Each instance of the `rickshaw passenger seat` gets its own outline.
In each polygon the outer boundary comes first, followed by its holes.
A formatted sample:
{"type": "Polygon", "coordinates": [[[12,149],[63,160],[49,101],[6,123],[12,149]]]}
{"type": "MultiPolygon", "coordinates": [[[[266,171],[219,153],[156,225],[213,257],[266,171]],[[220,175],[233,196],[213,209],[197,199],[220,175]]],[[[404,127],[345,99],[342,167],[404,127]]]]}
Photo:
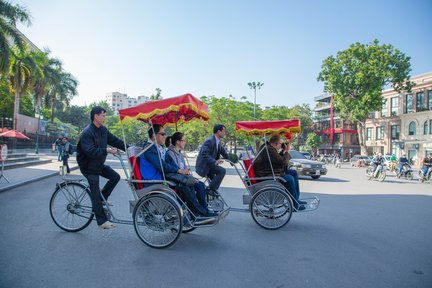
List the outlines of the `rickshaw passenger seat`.
{"type": "MultiPolygon", "coordinates": [[[[248,174],[249,179],[250,178],[254,178],[256,177],[255,174],[253,167],[253,165],[251,168],[251,163],[253,162],[253,158],[249,159],[244,159],[243,162],[245,168],[248,174]],[[250,170],[249,168],[250,166],[250,170]]],[[[258,182],[255,180],[250,180],[249,182],[252,184],[256,184],[258,182]]]]}
{"type": "MultiPolygon", "coordinates": [[[[139,156],[137,159],[136,157],[142,149],[139,147],[135,146],[128,148],[128,153],[129,159],[132,169],[132,175],[134,180],[143,180],[143,178],[140,171],[140,166],[139,156]],[[135,160],[135,164],[134,166],[134,162],[135,160]]],[[[140,189],[144,188],[144,184],[142,183],[133,183],[136,189],[140,189]]]]}

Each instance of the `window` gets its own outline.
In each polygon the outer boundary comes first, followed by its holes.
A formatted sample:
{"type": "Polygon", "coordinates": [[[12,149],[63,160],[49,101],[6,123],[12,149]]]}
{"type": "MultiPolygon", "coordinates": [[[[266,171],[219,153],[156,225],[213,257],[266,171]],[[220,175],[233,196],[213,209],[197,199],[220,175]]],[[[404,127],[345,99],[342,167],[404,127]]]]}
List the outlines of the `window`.
{"type": "Polygon", "coordinates": [[[432,110],[432,90],[429,90],[428,93],[428,104],[427,109],[432,110]]]}
{"type": "Polygon", "coordinates": [[[412,113],[413,111],[413,98],[412,94],[407,94],[405,97],[405,105],[406,103],[405,109],[405,113],[412,113]]]}
{"type": "Polygon", "coordinates": [[[432,120],[430,120],[429,125],[429,134],[432,134],[432,120]]]}
{"type": "Polygon", "coordinates": [[[412,122],[410,122],[409,126],[409,130],[408,132],[410,132],[407,134],[412,135],[416,135],[416,124],[413,120],[412,122]]]}
{"type": "Polygon", "coordinates": [[[391,139],[394,140],[399,139],[400,131],[400,126],[398,125],[392,125],[391,128],[391,139]]]}
{"type": "Polygon", "coordinates": [[[429,131],[428,126],[428,121],[425,121],[424,124],[424,135],[427,135],[428,133],[428,129],[429,131]]]}
{"type": "Polygon", "coordinates": [[[416,111],[419,112],[424,110],[423,99],[423,92],[418,92],[416,95],[416,111]]]}
{"type": "Polygon", "coordinates": [[[366,141],[371,140],[372,138],[372,128],[367,128],[366,135],[366,141]]]}
{"type": "Polygon", "coordinates": [[[387,114],[387,100],[383,100],[381,113],[381,117],[385,117],[389,116],[387,114]]]}
{"type": "Polygon", "coordinates": [[[376,139],[379,140],[383,140],[384,138],[384,127],[382,126],[378,127],[376,127],[376,139]]]}
{"type": "Polygon", "coordinates": [[[392,141],[391,146],[391,152],[393,155],[397,155],[397,145],[396,143],[392,141]]]}
{"type": "MultiPolygon", "coordinates": [[[[398,104],[399,97],[395,97],[391,98],[391,115],[393,116],[397,116],[398,114],[398,110],[399,102],[398,104]]],[[[432,95],[431,96],[432,98],[432,95]]]]}

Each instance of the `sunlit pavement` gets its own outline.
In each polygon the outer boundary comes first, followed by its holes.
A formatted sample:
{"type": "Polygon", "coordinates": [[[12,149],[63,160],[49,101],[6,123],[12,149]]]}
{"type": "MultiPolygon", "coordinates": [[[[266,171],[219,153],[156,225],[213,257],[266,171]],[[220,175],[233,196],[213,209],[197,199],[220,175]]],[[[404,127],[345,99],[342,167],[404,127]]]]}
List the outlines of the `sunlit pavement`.
{"type": "MultiPolygon", "coordinates": [[[[420,184],[416,181],[401,180],[389,175],[383,183],[366,180],[365,170],[346,166],[339,169],[329,166],[329,173],[318,180],[303,178],[300,182],[303,197],[317,195],[321,200],[319,209],[312,212],[294,213],[288,225],[276,231],[265,230],[256,224],[249,213],[231,213],[215,227],[198,229],[182,235],[174,245],[164,250],[151,249],[141,242],[130,225],[118,225],[114,230],[106,231],[100,230],[95,223],[78,233],[67,233],[55,226],[49,215],[48,203],[56,182],[61,181],[61,176],[52,177],[0,193],[0,264],[1,270],[0,287],[121,287],[143,285],[147,287],[240,287],[244,288],[267,287],[432,287],[432,231],[430,223],[432,218],[432,184],[420,184]]],[[[242,205],[242,195],[245,190],[235,171],[225,163],[227,174],[220,190],[228,204],[234,207],[248,208],[242,205]]],[[[114,204],[113,209],[118,217],[131,220],[128,203],[132,197],[126,182],[121,181],[110,199],[114,204]]],[[[108,163],[116,169],[121,167],[110,157],[108,163]]]]}

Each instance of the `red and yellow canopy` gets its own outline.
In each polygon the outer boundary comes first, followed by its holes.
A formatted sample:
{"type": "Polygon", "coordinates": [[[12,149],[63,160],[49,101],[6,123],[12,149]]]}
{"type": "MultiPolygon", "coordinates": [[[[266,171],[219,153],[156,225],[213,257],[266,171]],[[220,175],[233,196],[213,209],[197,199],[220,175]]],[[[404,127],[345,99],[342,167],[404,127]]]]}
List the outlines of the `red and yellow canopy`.
{"type": "Polygon", "coordinates": [[[284,134],[289,135],[293,133],[297,133],[301,132],[300,124],[300,120],[296,119],[292,120],[285,120],[263,121],[236,121],[236,132],[243,133],[247,135],[254,135],[261,136],[267,134],[284,134]]]}
{"type": "Polygon", "coordinates": [[[175,125],[179,122],[186,122],[199,119],[206,121],[209,119],[208,110],[208,106],[203,102],[190,94],[187,94],[179,96],[160,100],[151,101],[132,107],[120,110],[119,109],[120,121],[122,122],[128,119],[140,120],[146,122],[151,122],[152,124],[171,125],[175,125]]]}

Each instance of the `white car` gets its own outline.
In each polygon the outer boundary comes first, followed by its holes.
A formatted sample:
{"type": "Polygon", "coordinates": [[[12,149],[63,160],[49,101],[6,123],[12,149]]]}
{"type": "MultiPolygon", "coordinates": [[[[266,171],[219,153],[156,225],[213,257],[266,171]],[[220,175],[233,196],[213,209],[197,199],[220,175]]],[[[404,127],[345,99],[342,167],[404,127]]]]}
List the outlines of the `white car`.
{"type": "Polygon", "coordinates": [[[197,157],[199,152],[198,150],[194,150],[194,151],[187,152],[186,155],[189,157],[197,157]]]}

